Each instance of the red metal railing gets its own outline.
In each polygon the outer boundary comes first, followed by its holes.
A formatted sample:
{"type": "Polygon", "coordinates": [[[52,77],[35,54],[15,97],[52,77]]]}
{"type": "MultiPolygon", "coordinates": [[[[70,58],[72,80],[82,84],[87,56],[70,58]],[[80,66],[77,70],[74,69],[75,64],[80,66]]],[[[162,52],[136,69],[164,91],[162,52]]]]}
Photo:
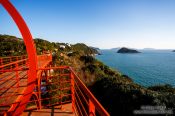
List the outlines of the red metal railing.
{"type": "Polygon", "coordinates": [[[35,87],[33,95],[38,95],[42,96],[38,99],[31,98],[27,107],[27,110],[34,109],[38,109],[38,107],[37,105],[41,103],[41,108],[49,108],[55,106],[59,106],[60,109],[62,106],[62,104],[69,103],[71,103],[71,88],[70,73],[69,69],[66,67],[47,67],[45,68],[41,68],[37,71],[41,71],[41,75],[40,84],[37,84],[35,87]]]}
{"type": "MultiPolygon", "coordinates": [[[[109,116],[109,114],[108,113],[98,101],[89,90],[83,83],[75,73],[73,69],[71,67],[65,66],[60,66],[58,67],[48,67],[41,69],[44,74],[42,77],[41,85],[39,88],[36,84],[36,88],[38,88],[43,89],[40,91],[41,97],[42,95],[41,99],[37,99],[31,98],[27,107],[27,110],[36,109],[40,101],[42,105],[42,108],[49,108],[57,106],[57,107],[61,108],[63,104],[68,103],[72,103],[72,110],[76,116],[93,116],[97,115],[102,116],[109,116]]],[[[35,94],[39,94],[38,92],[35,91],[35,94]]]]}
{"type": "Polygon", "coordinates": [[[7,64],[14,61],[25,59],[28,57],[24,55],[25,56],[17,56],[5,57],[1,58],[3,57],[0,57],[0,66],[6,64],[7,64]]]}
{"type": "Polygon", "coordinates": [[[37,58],[38,62],[39,61],[45,60],[44,61],[47,59],[48,60],[52,60],[52,54],[50,53],[48,54],[38,55],[37,58]]]}
{"type": "Polygon", "coordinates": [[[0,112],[12,111],[14,108],[14,106],[18,104],[20,96],[23,94],[23,90],[27,87],[27,70],[25,70],[28,66],[28,61],[25,56],[21,56],[23,57],[9,57],[1,58],[1,61],[6,61],[2,63],[4,64],[0,66],[0,112]]]}
{"type": "MultiPolygon", "coordinates": [[[[99,115],[106,116],[110,115],[107,112],[96,99],[86,86],[83,83],[75,73],[73,69],[71,67],[65,66],[61,66],[59,67],[51,67],[41,68],[37,70],[41,72],[39,75],[41,76],[37,78],[40,79],[39,83],[35,83],[35,88],[32,94],[32,96],[26,108],[26,110],[36,109],[40,109],[39,106],[41,103],[41,108],[49,108],[55,106],[59,106],[60,109],[64,103],[72,103],[72,111],[78,116],[99,115]]],[[[20,102],[16,99],[22,95],[23,95],[22,91],[27,85],[27,59],[17,61],[13,62],[11,62],[8,64],[1,66],[0,67],[2,69],[4,69],[0,71],[4,73],[0,75],[0,94],[2,94],[0,97],[0,108],[1,112],[9,112],[7,111],[13,112],[15,108],[11,108],[13,104],[17,104],[20,102]],[[2,75],[7,75],[7,73],[11,74],[8,76],[4,76],[2,75]],[[9,68],[7,69],[4,67],[12,67],[14,68],[9,68]],[[4,86],[2,85],[5,84],[4,86]],[[5,102],[8,101],[10,102],[5,102]]],[[[47,54],[48,55],[42,55],[38,56],[38,60],[51,59],[51,56],[47,54]]]]}
{"type": "Polygon", "coordinates": [[[76,74],[72,68],[69,68],[71,72],[71,76],[72,92],[72,104],[73,104],[72,106],[74,111],[76,115],[81,116],[93,116],[97,115],[104,116],[109,116],[109,114],[98,101],[90,91],[84,84],[76,74]]]}
{"type": "MultiPolygon", "coordinates": [[[[21,99],[24,94],[25,89],[28,87],[28,69],[29,71],[28,63],[29,63],[27,58],[23,56],[21,57],[17,56],[19,57],[14,56],[16,57],[9,57],[1,58],[2,61],[7,61],[6,58],[11,60],[8,60],[8,64],[6,62],[5,64],[0,66],[0,113],[5,112],[3,113],[7,112],[9,113],[14,112],[15,109],[22,99],[21,99]],[[25,58],[27,59],[24,59],[25,58]]],[[[52,61],[52,56],[48,54],[46,55],[39,55],[38,58],[38,60],[43,61],[37,64],[41,67],[44,66],[44,67],[52,61]]],[[[40,75],[39,72],[38,70],[38,75],[40,75]]],[[[40,78],[39,76],[38,78],[40,78]]]]}
{"type": "MultiPolygon", "coordinates": [[[[25,104],[28,104],[26,108],[26,110],[36,109],[47,108],[58,106],[60,109],[62,106],[62,104],[68,103],[72,103],[72,110],[76,116],[87,116],[91,115],[93,116],[98,115],[105,116],[109,116],[108,112],[103,108],[103,107],[93,95],[76,74],[72,68],[67,66],[53,67],[44,67],[39,63],[41,62],[45,63],[45,61],[50,60],[51,62],[52,58],[51,54],[47,54],[45,55],[41,55],[37,57],[40,67],[37,72],[38,77],[37,78],[35,85],[35,89],[33,91],[31,99],[25,104]]],[[[10,62],[7,64],[0,66],[0,72],[2,73],[0,76],[0,108],[1,112],[14,112],[15,108],[15,104],[19,104],[19,99],[23,93],[24,89],[27,88],[27,78],[28,78],[27,74],[28,68],[27,64],[28,60],[27,59],[17,60],[19,61],[10,62]],[[8,102],[5,101],[10,101],[8,102]]],[[[49,65],[44,65],[47,66],[49,65]]]]}

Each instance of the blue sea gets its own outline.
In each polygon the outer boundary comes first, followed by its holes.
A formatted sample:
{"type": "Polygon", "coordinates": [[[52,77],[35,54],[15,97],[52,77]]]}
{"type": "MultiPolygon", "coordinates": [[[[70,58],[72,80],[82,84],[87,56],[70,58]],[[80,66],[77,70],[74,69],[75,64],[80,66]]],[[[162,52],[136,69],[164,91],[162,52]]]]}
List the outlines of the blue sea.
{"type": "Polygon", "coordinates": [[[133,81],[144,86],[150,86],[164,84],[169,84],[175,87],[175,52],[171,52],[170,50],[147,50],[149,51],[144,50],[140,51],[143,53],[133,54],[124,54],[116,53],[116,51],[110,50],[102,50],[102,55],[100,55],[96,56],[96,58],[112,68],[117,70],[123,74],[127,75],[133,79],[133,81]]]}

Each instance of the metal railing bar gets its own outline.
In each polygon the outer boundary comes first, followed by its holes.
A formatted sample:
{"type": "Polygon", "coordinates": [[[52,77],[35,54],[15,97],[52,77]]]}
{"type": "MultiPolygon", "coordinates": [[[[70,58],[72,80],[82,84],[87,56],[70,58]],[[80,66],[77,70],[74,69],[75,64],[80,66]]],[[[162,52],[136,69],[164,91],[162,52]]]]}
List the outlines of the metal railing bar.
{"type": "MultiPolygon", "coordinates": [[[[76,86],[79,90],[79,91],[81,94],[81,95],[88,106],[88,102],[80,89],[77,84],[76,82],[74,83],[78,86],[76,86]]],[[[75,91],[76,91],[76,90],[75,89],[75,91]]]]}
{"type": "MultiPolygon", "coordinates": [[[[87,116],[88,116],[87,112],[86,112],[85,108],[80,99],[77,92],[75,90],[75,95],[77,95],[77,97],[79,101],[79,102],[81,105],[86,115],[87,116]]],[[[76,97],[75,98],[76,100],[76,97]]]]}

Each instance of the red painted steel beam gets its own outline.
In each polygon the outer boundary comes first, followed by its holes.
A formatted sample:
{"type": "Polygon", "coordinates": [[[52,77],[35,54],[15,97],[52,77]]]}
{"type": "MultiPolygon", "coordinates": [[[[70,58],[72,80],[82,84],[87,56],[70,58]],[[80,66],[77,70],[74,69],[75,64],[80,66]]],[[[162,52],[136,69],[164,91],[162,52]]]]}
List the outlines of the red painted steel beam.
{"type": "MultiPolygon", "coordinates": [[[[24,44],[25,43],[28,56],[29,64],[28,82],[28,86],[24,93],[24,96],[19,99],[20,103],[19,101],[18,107],[14,105],[13,104],[14,108],[17,107],[13,115],[20,115],[25,108],[25,107],[31,96],[34,88],[35,83],[33,82],[36,80],[37,76],[36,69],[37,71],[37,59],[36,50],[34,44],[34,40],[33,42],[32,36],[29,30],[29,29],[26,24],[22,17],[16,9],[10,2],[9,0],[0,0],[0,2],[4,8],[5,8],[12,18],[18,27],[18,28],[20,31],[24,40],[24,44]]],[[[13,109],[12,107],[11,109],[13,109]]]]}

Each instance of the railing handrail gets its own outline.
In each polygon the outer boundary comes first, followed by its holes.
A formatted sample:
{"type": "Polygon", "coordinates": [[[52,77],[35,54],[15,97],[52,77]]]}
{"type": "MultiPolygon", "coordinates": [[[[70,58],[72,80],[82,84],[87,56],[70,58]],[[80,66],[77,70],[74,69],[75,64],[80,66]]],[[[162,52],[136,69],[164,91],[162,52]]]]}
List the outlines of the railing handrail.
{"type": "Polygon", "coordinates": [[[4,57],[0,57],[0,66],[12,63],[13,62],[24,59],[28,58],[27,57],[27,55],[23,55],[21,56],[12,56],[4,57]],[[14,59],[15,59],[15,60],[14,61],[14,59]]]}
{"type": "MultiPolygon", "coordinates": [[[[27,56],[28,55],[23,55],[21,56],[10,56],[0,57],[0,59],[5,59],[10,58],[8,59],[13,58],[21,58],[25,57],[26,60],[27,56]]],[[[37,57],[39,57],[51,55],[51,53],[49,54],[45,54],[37,55],[37,57]]]]}
{"type": "Polygon", "coordinates": [[[10,56],[0,57],[0,59],[9,58],[22,57],[26,56],[25,57],[28,55],[22,55],[20,56],[10,56]]]}
{"type": "Polygon", "coordinates": [[[1,65],[0,68],[2,68],[13,65],[17,63],[23,62],[28,60],[26,59],[21,59],[23,60],[19,60],[12,62],[11,62],[7,64],[1,65]]]}
{"type": "Polygon", "coordinates": [[[110,116],[110,115],[99,102],[95,97],[86,86],[80,79],[78,76],[70,66],[69,68],[74,75],[75,75],[74,78],[76,78],[77,81],[79,86],[80,86],[87,95],[89,98],[93,103],[95,107],[101,115],[102,116],[110,116]]]}
{"type": "MultiPolygon", "coordinates": [[[[13,65],[17,63],[19,63],[28,60],[28,58],[25,58],[25,59],[16,60],[17,61],[10,62],[6,64],[0,65],[0,68],[6,67],[11,65],[13,65]]],[[[51,55],[51,54],[43,54],[43,55],[39,55],[37,56],[38,59],[42,57],[49,57],[49,55],[51,55]]],[[[20,57],[20,56],[1,57],[0,59],[4,59],[4,58],[15,58],[15,57],[20,57]]],[[[21,56],[21,58],[25,56],[21,56]]],[[[50,56],[51,57],[51,56],[50,56]]]]}

